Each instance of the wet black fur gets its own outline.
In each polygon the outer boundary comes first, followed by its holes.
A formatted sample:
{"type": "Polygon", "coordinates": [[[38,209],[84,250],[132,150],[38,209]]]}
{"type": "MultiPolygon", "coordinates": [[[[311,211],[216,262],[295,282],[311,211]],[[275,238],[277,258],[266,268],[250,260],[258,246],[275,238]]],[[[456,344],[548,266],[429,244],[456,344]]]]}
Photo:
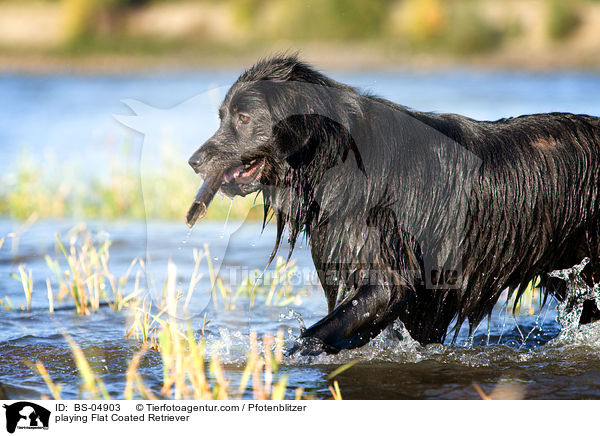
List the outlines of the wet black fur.
{"type": "MultiPolygon", "coordinates": [[[[258,183],[252,186],[223,188],[230,196],[262,190],[265,201],[265,220],[272,212],[278,228],[275,251],[287,227],[291,249],[301,233],[305,231],[331,313],[304,332],[297,348],[307,353],[332,352],[365,344],[398,317],[414,338],[422,343],[442,342],[453,319],[460,325],[467,319],[472,331],[490,312],[505,288],[520,294],[531,280],[540,275],[546,291],[561,300],[566,295],[563,284],[545,275],[552,270],[570,267],[586,257],[592,258],[584,274],[589,283],[600,281],[600,119],[592,116],[557,113],[524,116],[483,123],[460,115],[417,112],[334,81],[290,55],[261,61],[241,75],[230,90],[221,109],[222,122],[218,132],[189,160],[203,174],[259,157],[267,163],[258,183]],[[254,119],[242,132],[232,120],[241,109],[254,119]],[[450,272],[447,286],[435,276],[437,265],[450,272]],[[462,181],[469,180],[468,188],[461,188],[462,181]],[[427,256],[434,260],[428,268],[427,256]],[[433,290],[431,280],[439,284],[433,290]]],[[[586,303],[581,323],[597,320],[600,314],[592,301],[586,303]]]]}

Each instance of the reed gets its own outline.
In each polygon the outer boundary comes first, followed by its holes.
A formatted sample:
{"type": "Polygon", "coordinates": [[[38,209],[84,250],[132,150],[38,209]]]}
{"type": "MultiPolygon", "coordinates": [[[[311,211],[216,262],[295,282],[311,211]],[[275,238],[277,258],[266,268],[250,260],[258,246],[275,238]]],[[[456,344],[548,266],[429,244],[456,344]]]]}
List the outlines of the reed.
{"type": "MultiPolygon", "coordinates": [[[[83,175],[77,165],[64,164],[65,171],[59,175],[55,174],[50,166],[39,164],[25,154],[12,165],[13,171],[0,176],[0,216],[7,216],[16,219],[25,220],[32,216],[43,218],[120,219],[155,219],[184,221],[185,214],[199,186],[199,181],[192,171],[182,171],[182,165],[186,160],[177,153],[171,151],[158,168],[142,180],[139,169],[133,165],[119,163],[111,158],[107,174],[83,175]],[[69,173],[70,177],[63,177],[63,173],[69,173]]],[[[224,220],[228,217],[233,220],[262,220],[262,207],[252,207],[256,204],[263,205],[259,197],[237,197],[233,200],[216,196],[204,220],[224,220]]]]}
{"type": "MultiPolygon", "coordinates": [[[[280,368],[283,355],[283,333],[279,332],[275,337],[265,333],[261,346],[254,331],[250,335],[250,347],[246,363],[239,383],[234,385],[227,378],[226,369],[216,353],[211,355],[203,338],[196,339],[192,330],[188,329],[185,333],[179,332],[177,325],[173,324],[162,326],[160,334],[160,353],[163,369],[163,382],[159,389],[153,390],[146,386],[142,377],[138,371],[143,364],[143,357],[148,353],[155,352],[147,344],[143,344],[138,352],[133,355],[127,368],[125,388],[119,398],[128,399],[171,399],[222,400],[252,398],[257,400],[312,399],[312,395],[306,395],[302,388],[292,389],[287,386],[288,375],[281,373],[280,368]]],[[[81,381],[79,397],[85,399],[117,399],[109,394],[101,378],[92,369],[83,352],[70,336],[66,335],[66,339],[70,345],[81,381]]],[[[53,399],[61,400],[61,386],[54,384],[42,361],[34,364],[28,363],[32,370],[42,377],[53,399]]],[[[342,396],[338,381],[333,379],[330,386],[332,399],[341,400],[342,396]]]]}
{"type": "MultiPolygon", "coordinates": [[[[136,337],[141,343],[141,348],[132,357],[126,373],[126,382],[122,397],[126,399],[138,398],[149,399],[246,399],[250,394],[256,400],[295,398],[308,398],[302,390],[290,390],[287,386],[287,375],[279,373],[283,355],[284,336],[281,331],[274,337],[266,333],[260,346],[256,332],[250,333],[250,346],[245,367],[238,385],[234,387],[227,378],[225,369],[217,353],[209,354],[204,336],[204,324],[198,339],[190,325],[183,327],[180,322],[179,307],[183,294],[177,287],[177,266],[169,261],[164,295],[159,304],[161,308],[156,314],[152,313],[152,303],[136,305],[129,307],[134,313],[134,320],[125,337],[136,337]],[[138,371],[145,353],[159,353],[163,368],[163,381],[160,390],[154,391],[146,386],[138,371]]],[[[111,399],[101,378],[93,371],[82,350],[69,335],[64,335],[70,346],[81,380],[80,397],[88,399],[111,399]]],[[[42,362],[29,365],[44,379],[53,398],[60,399],[60,387],[53,383],[42,362]]],[[[331,391],[334,399],[341,399],[340,387],[333,378],[352,365],[346,365],[331,375],[332,383],[331,391]]],[[[187,293],[189,297],[198,279],[196,268],[187,293]]],[[[198,251],[195,255],[197,266],[201,257],[198,251]]],[[[76,265],[72,256],[70,264],[76,265]]]]}
{"type": "MultiPolygon", "coordinates": [[[[135,284],[132,291],[126,294],[126,288],[134,268],[141,260],[136,258],[132,260],[124,276],[116,277],[109,268],[109,248],[111,243],[108,234],[102,232],[93,236],[91,232],[83,226],[71,236],[69,245],[67,249],[57,233],[56,243],[69,267],[62,274],[59,263],[46,254],[45,259],[48,266],[54,274],[59,286],[59,299],[63,300],[67,295],[71,298],[78,314],[87,315],[93,311],[97,311],[104,303],[114,310],[119,311],[140,295],[142,291],[139,286],[140,269],[136,275],[135,284]]],[[[49,290],[49,307],[53,307],[53,297],[49,290]]]]}
{"type": "Polygon", "coordinates": [[[216,309],[235,310],[239,298],[249,298],[249,308],[254,307],[257,297],[261,297],[265,306],[278,306],[301,305],[303,297],[309,296],[311,292],[307,287],[296,288],[292,286],[293,279],[298,270],[295,260],[286,261],[279,255],[275,261],[275,267],[273,271],[265,271],[255,270],[249,273],[235,290],[225,284],[221,278],[215,276],[208,247],[204,246],[213,292],[213,303],[216,309]]]}
{"type": "Polygon", "coordinates": [[[29,311],[31,310],[31,301],[33,289],[33,284],[32,273],[30,269],[28,273],[25,270],[25,265],[20,265],[18,268],[19,275],[17,278],[21,282],[24,292],[26,300],[26,310],[29,311]]]}

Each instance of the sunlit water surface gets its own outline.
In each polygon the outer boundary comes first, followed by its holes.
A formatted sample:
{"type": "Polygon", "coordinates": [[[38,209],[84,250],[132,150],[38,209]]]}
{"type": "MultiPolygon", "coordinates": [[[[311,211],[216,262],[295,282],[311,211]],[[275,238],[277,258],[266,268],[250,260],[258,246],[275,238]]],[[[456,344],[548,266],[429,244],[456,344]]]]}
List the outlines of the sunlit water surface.
{"type": "MultiPolygon", "coordinates": [[[[600,398],[600,331],[593,327],[579,333],[576,338],[554,339],[560,332],[554,300],[540,308],[538,299],[523,303],[517,316],[506,310],[506,304],[498,304],[488,322],[484,321],[472,339],[463,328],[455,344],[420,346],[408,338],[401,339],[390,329],[367,346],[333,356],[303,357],[285,357],[282,369],[287,375],[290,388],[300,387],[318,397],[329,397],[327,374],[352,359],[359,362],[337,377],[345,398],[380,398],[413,399],[436,398],[478,398],[474,383],[487,392],[529,398],[600,398]]],[[[49,393],[41,378],[26,365],[26,361],[43,361],[55,383],[63,384],[62,395],[67,398],[78,398],[80,381],[65,334],[71,335],[87,355],[94,370],[101,376],[111,395],[118,398],[123,395],[126,369],[132,356],[140,347],[140,340],[123,338],[133,321],[129,311],[114,312],[104,307],[88,316],[75,315],[72,301],[55,301],[56,311],[49,314],[45,278],[53,278],[44,258],[46,252],[59,261],[61,255],[55,246],[54,232],[58,232],[66,242],[74,222],[42,221],[23,232],[14,248],[11,237],[0,251],[0,288],[17,309],[0,312],[0,382],[8,396],[14,398],[36,398],[49,393]],[[21,283],[9,276],[24,262],[32,271],[34,290],[30,313],[18,309],[25,301],[21,283]]],[[[110,233],[112,240],[110,266],[114,274],[123,274],[134,256],[149,257],[155,281],[163,283],[168,257],[177,265],[179,286],[186,290],[193,265],[192,249],[208,242],[217,272],[226,282],[240,266],[263,270],[275,236],[269,226],[261,236],[258,224],[229,223],[234,232],[224,231],[221,223],[199,225],[191,234],[180,223],[130,223],[87,223],[92,231],[103,229],[110,233]]],[[[283,329],[287,347],[300,333],[300,324],[290,313],[290,309],[300,314],[308,326],[326,313],[326,306],[322,291],[310,280],[293,280],[296,291],[303,289],[301,299],[286,307],[266,306],[264,296],[258,296],[252,309],[248,298],[239,298],[233,311],[211,309],[209,274],[204,261],[199,265],[204,277],[199,283],[186,315],[199,336],[202,328],[204,311],[207,307],[210,324],[204,329],[209,351],[220,357],[234,386],[239,382],[250,346],[249,331],[274,334],[283,329]]],[[[160,353],[150,351],[139,369],[149,387],[159,390],[163,377],[160,353]]],[[[293,253],[298,271],[311,273],[313,267],[308,250],[302,245],[293,253]]],[[[0,232],[6,234],[16,231],[22,223],[1,221],[0,232]]],[[[148,283],[148,298],[156,298],[157,294],[148,283]]]]}

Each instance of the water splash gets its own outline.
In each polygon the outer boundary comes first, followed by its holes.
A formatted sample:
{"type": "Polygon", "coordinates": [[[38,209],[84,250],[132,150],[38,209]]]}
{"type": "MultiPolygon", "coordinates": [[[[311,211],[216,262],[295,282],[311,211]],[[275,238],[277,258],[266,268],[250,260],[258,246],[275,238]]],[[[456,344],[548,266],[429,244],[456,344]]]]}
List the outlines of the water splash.
{"type": "Polygon", "coordinates": [[[220,236],[221,239],[224,238],[226,231],[229,218],[233,203],[233,198],[231,198],[230,203],[227,214],[225,220],[223,228],[221,233],[220,236]]]}
{"type": "Polygon", "coordinates": [[[305,323],[301,314],[292,309],[289,309],[287,313],[282,313],[279,317],[279,321],[295,319],[298,321],[301,334],[305,332],[306,331],[306,327],[305,323]]]}
{"type": "Polygon", "coordinates": [[[521,345],[518,348],[518,350],[524,349],[528,349],[528,341],[531,336],[534,339],[538,338],[543,332],[543,327],[547,316],[550,309],[550,304],[547,304],[544,311],[540,311],[536,317],[534,325],[529,331],[523,340],[521,345]]]}
{"type": "Polygon", "coordinates": [[[384,329],[380,335],[372,341],[376,347],[378,346],[388,350],[391,350],[405,352],[415,352],[425,349],[419,343],[419,342],[413,339],[403,323],[400,319],[396,319],[391,325],[384,329]]]}
{"type": "Polygon", "coordinates": [[[554,271],[549,274],[552,277],[559,278],[565,281],[567,286],[566,296],[557,306],[557,321],[561,326],[561,330],[558,336],[553,342],[556,343],[589,341],[592,337],[591,333],[599,328],[595,323],[581,326],[579,323],[583,310],[583,305],[586,300],[594,300],[598,308],[600,305],[600,284],[589,287],[581,275],[582,271],[589,262],[589,258],[585,257],[580,264],[567,269],[554,271]]]}

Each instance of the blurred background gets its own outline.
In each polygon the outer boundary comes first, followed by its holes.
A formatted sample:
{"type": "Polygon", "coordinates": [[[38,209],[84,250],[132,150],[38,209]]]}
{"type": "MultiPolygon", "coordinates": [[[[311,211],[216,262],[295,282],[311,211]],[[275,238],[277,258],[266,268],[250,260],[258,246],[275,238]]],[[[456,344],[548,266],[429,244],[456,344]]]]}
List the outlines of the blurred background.
{"type": "Polygon", "coordinates": [[[61,69],[65,67],[92,70],[117,70],[154,66],[226,66],[246,64],[260,56],[275,50],[301,49],[306,58],[328,68],[418,67],[471,63],[483,66],[506,66],[522,68],[580,67],[596,68],[600,60],[598,29],[600,25],[600,2],[592,0],[171,0],[2,0],[0,4],[0,63],[6,69],[61,69]]]}

